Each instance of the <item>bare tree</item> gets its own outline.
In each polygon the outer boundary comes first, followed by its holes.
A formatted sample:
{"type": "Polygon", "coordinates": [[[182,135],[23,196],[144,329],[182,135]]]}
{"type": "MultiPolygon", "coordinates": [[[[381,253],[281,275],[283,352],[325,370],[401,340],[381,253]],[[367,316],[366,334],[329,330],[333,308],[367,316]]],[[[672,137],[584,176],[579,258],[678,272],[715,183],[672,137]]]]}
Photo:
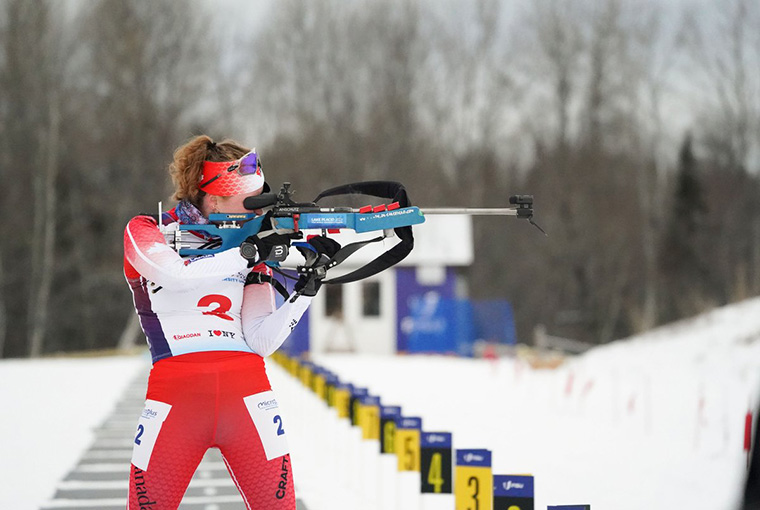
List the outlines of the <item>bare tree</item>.
{"type": "Polygon", "coordinates": [[[198,131],[241,138],[261,150],[270,184],[291,179],[304,200],[329,185],[364,179],[387,178],[403,181],[419,204],[501,205],[509,192],[536,194],[539,220],[552,236],[546,240],[526,225],[476,219],[477,264],[467,270],[476,297],[510,297],[523,333],[541,321],[555,334],[604,341],[655,325],[667,300],[681,299],[665,286],[665,268],[657,256],[666,234],[677,148],[688,117],[693,113],[696,154],[710,212],[694,236],[705,259],[707,287],[688,307],[685,300],[671,317],[760,292],[760,201],[755,170],[760,159],[760,37],[753,28],[760,22],[760,6],[752,0],[732,0],[686,22],[678,45],[670,45],[665,3],[612,0],[524,0],[510,24],[510,4],[493,0],[448,3],[401,0],[283,0],[272,3],[266,22],[247,32],[225,30],[225,21],[199,2],[116,0],[70,3],[5,0],[0,6],[0,170],[14,185],[4,190],[0,236],[0,353],[12,355],[119,344],[128,345],[138,333],[120,269],[122,227],[133,214],[154,211],[156,201],[170,192],[165,167],[176,144],[198,131]]]}
{"type": "Polygon", "coordinates": [[[692,77],[687,91],[695,104],[697,150],[704,155],[709,207],[720,207],[719,223],[724,226],[711,225],[712,234],[717,241],[707,248],[711,253],[717,303],[731,301],[760,292],[760,266],[756,263],[760,249],[760,241],[755,234],[758,230],[757,192],[753,176],[760,163],[760,76],[760,49],[756,28],[760,18],[760,7],[756,2],[745,0],[733,0],[720,5],[712,5],[706,16],[700,17],[695,13],[687,12],[681,38],[682,46],[692,77]]]}
{"type": "Polygon", "coordinates": [[[749,168],[751,155],[757,156],[760,146],[757,141],[760,124],[760,80],[756,71],[760,66],[760,46],[757,41],[756,28],[760,18],[760,6],[751,0],[732,0],[726,4],[714,5],[709,18],[698,18],[695,13],[689,12],[686,16],[682,36],[682,44],[688,54],[690,67],[699,71],[692,83],[700,88],[691,92],[701,100],[698,112],[705,121],[700,123],[703,128],[699,133],[714,153],[719,154],[727,166],[744,169],[749,168]]]}
{"type": "Polygon", "coordinates": [[[43,351],[43,341],[48,324],[48,310],[54,263],[56,190],[55,181],[57,169],[59,121],[57,97],[57,78],[54,49],[61,28],[54,23],[55,13],[47,1],[30,3],[10,0],[3,5],[7,22],[3,28],[3,60],[5,69],[3,83],[3,114],[7,116],[4,129],[5,164],[30,173],[24,178],[14,180],[18,184],[8,195],[11,217],[21,215],[31,219],[32,228],[27,242],[14,242],[7,253],[5,269],[12,276],[3,280],[15,290],[14,302],[26,294],[26,310],[13,309],[12,316],[18,319],[11,327],[15,338],[29,338],[27,352],[34,357],[43,351]],[[17,285],[18,278],[24,278],[26,285],[17,285]],[[26,322],[26,332],[19,327],[22,322],[26,322]],[[18,257],[24,249],[28,250],[26,256],[18,257]]]}
{"type": "MultiPolygon", "coordinates": [[[[210,58],[215,47],[205,26],[206,12],[198,3],[152,2],[100,0],[82,7],[76,20],[79,45],[69,58],[67,82],[73,96],[67,103],[66,113],[75,125],[91,127],[75,133],[67,131],[65,141],[69,153],[79,155],[66,161],[68,169],[63,184],[68,190],[66,206],[66,233],[78,241],[70,246],[66,263],[74,282],[59,293],[58,300],[75,299],[81,304],[66,315],[59,314],[62,329],[73,331],[84,329],[75,339],[80,348],[90,348],[109,336],[102,333],[113,330],[114,319],[107,324],[94,319],[101,316],[121,317],[128,331],[134,316],[121,274],[121,242],[124,226],[130,217],[141,212],[153,212],[157,201],[163,199],[169,192],[166,164],[171,160],[171,150],[192,134],[191,126],[203,125],[209,113],[220,109],[205,95],[217,71],[218,60],[210,58]],[[86,249],[86,245],[97,246],[97,250],[86,249]]],[[[111,335],[110,345],[118,340],[111,335]]]]}
{"type": "Polygon", "coordinates": [[[573,93],[578,88],[580,60],[584,46],[581,5],[575,2],[565,2],[554,0],[539,0],[530,4],[530,9],[525,15],[524,32],[520,32],[521,38],[525,41],[523,65],[533,83],[541,83],[540,75],[548,75],[552,91],[549,99],[555,109],[556,137],[556,146],[564,147],[568,145],[570,136],[573,93]],[[532,46],[538,50],[530,51],[532,46]]]}
{"type": "Polygon", "coordinates": [[[49,306],[54,274],[56,236],[57,226],[57,198],[56,181],[59,168],[59,161],[61,118],[58,101],[58,96],[54,91],[50,96],[49,117],[49,125],[45,148],[47,156],[44,168],[44,178],[42,202],[38,204],[39,209],[36,213],[43,217],[42,223],[44,227],[39,249],[41,250],[40,263],[39,283],[34,298],[34,306],[30,312],[33,322],[30,338],[30,355],[34,357],[39,356],[43,351],[43,342],[46,334],[49,321],[49,306]]]}
{"type": "Polygon", "coordinates": [[[272,15],[272,23],[253,40],[251,53],[257,55],[256,78],[249,87],[251,97],[269,98],[256,102],[271,131],[283,135],[268,151],[277,166],[290,169],[309,169],[292,179],[313,192],[328,185],[355,180],[407,175],[410,168],[414,170],[418,126],[415,104],[417,88],[419,5],[405,0],[388,3],[369,0],[350,5],[332,0],[317,2],[290,0],[279,3],[272,15]],[[297,144],[300,149],[295,152],[289,143],[297,144]]]}
{"type": "MultiPolygon", "coordinates": [[[[7,50],[8,16],[1,16],[0,21],[0,56],[0,85],[0,119],[3,119],[0,123],[0,171],[5,175],[4,169],[10,168],[10,159],[9,148],[6,142],[7,136],[5,119],[9,119],[8,112],[10,108],[8,95],[6,87],[7,81],[6,77],[8,72],[7,65],[7,50]]],[[[0,246],[0,358],[3,358],[8,329],[7,319],[8,315],[6,300],[6,270],[3,258],[5,250],[4,246],[0,246]]],[[[0,7],[4,12],[8,14],[8,5],[0,7]]],[[[0,230],[0,234],[6,233],[0,230]]]]}

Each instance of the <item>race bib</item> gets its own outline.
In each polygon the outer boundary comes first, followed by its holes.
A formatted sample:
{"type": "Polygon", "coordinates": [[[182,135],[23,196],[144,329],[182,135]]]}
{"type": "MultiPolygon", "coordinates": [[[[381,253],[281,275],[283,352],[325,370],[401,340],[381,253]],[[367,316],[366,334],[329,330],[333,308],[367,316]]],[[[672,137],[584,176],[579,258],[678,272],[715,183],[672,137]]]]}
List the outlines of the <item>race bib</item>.
{"type": "Polygon", "coordinates": [[[132,464],[143,471],[147,470],[151,455],[161,428],[172,406],[168,404],[152,400],[146,400],[144,409],[138,422],[137,429],[135,433],[132,460],[132,464]]]}
{"type": "Polygon", "coordinates": [[[254,424],[257,430],[268,460],[283,456],[289,452],[283,421],[278,404],[274,392],[270,390],[245,397],[244,401],[254,424]]]}

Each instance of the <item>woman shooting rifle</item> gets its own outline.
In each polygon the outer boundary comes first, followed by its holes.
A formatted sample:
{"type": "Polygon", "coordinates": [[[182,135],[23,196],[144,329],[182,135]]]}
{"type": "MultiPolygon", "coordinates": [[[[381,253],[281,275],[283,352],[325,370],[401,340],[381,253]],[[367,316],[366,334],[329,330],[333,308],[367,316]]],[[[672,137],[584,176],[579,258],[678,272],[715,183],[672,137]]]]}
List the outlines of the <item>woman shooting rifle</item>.
{"type": "MultiPolygon", "coordinates": [[[[128,509],[177,509],[194,472],[208,448],[218,448],[230,474],[249,508],[295,509],[295,498],[285,426],[267,376],[263,358],[277,350],[299,321],[319,287],[320,281],[301,276],[293,295],[277,309],[271,281],[272,271],[265,263],[275,251],[289,248],[292,235],[263,232],[246,239],[245,258],[238,248],[199,257],[181,257],[166,241],[164,234],[183,224],[207,224],[212,213],[245,213],[243,199],[268,191],[258,154],[230,140],[217,143],[207,136],[197,136],[176,150],[169,169],[175,188],[176,207],[157,218],[136,215],[127,225],[124,236],[124,272],[134,297],[134,304],[151,351],[153,365],[149,379],[146,402],[135,433],[129,490],[128,509]]],[[[341,247],[335,241],[321,236],[309,240],[312,250],[328,259],[341,247]]],[[[198,232],[199,242],[206,241],[198,232]]]]}

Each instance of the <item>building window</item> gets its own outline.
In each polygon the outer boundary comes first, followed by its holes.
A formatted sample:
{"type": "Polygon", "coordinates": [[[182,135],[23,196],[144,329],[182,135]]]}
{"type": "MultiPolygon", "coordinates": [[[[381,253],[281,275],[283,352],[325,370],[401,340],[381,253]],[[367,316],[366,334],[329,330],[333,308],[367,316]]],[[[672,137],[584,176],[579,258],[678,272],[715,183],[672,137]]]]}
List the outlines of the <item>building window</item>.
{"type": "Polygon", "coordinates": [[[324,285],[321,289],[325,296],[325,316],[328,317],[343,318],[343,289],[342,285],[324,285]]]}
{"type": "Polygon", "coordinates": [[[363,282],[362,286],[363,308],[363,316],[376,317],[380,316],[380,282],[376,281],[372,281],[368,282],[363,282]]]}

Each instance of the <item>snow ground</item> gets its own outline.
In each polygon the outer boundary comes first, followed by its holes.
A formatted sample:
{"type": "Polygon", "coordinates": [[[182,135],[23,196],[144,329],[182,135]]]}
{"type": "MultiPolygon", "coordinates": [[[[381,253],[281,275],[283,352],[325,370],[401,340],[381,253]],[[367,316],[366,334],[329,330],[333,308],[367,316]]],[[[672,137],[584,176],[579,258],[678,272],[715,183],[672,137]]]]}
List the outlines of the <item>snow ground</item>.
{"type": "MultiPolygon", "coordinates": [[[[555,370],[533,370],[522,360],[502,359],[495,362],[437,356],[378,357],[341,355],[319,356],[314,361],[337,372],[344,380],[367,387],[387,405],[401,405],[405,414],[423,417],[423,430],[452,431],[455,448],[487,448],[493,450],[494,474],[532,473],[536,478],[536,509],[546,508],[547,504],[589,503],[593,508],[623,510],[688,508],[698,510],[733,510],[745,475],[745,455],[742,451],[745,413],[760,400],[760,299],[754,299],[588,352],[555,370]]],[[[150,363],[145,355],[78,359],[0,360],[0,405],[5,411],[0,426],[0,508],[35,510],[53,495],[56,484],[75,464],[94,438],[92,430],[107,417],[126,385],[150,363]]],[[[306,469],[320,464],[305,459],[300,470],[294,450],[294,474],[318,500],[319,484],[314,484],[323,474],[306,469]]],[[[290,418],[305,422],[310,418],[291,406],[290,418]]],[[[303,493],[310,510],[318,508],[303,493]]]]}
{"type": "Polygon", "coordinates": [[[454,448],[487,448],[493,451],[494,474],[532,473],[536,478],[536,509],[549,505],[587,503],[594,508],[622,510],[683,508],[713,510],[734,510],[746,472],[746,455],[743,449],[745,414],[760,401],[760,299],[754,299],[593,350],[571,360],[557,370],[533,370],[520,360],[503,359],[492,363],[482,360],[414,356],[395,358],[332,356],[317,357],[316,362],[381,396],[384,405],[400,405],[406,414],[423,416],[423,431],[453,431],[454,448]]]}
{"type": "Polygon", "coordinates": [[[80,457],[94,439],[93,430],[110,414],[116,401],[132,378],[151,361],[147,356],[120,356],[77,359],[0,360],[0,408],[4,409],[0,423],[0,509],[36,510],[53,496],[57,482],[76,465],[80,457]]]}

